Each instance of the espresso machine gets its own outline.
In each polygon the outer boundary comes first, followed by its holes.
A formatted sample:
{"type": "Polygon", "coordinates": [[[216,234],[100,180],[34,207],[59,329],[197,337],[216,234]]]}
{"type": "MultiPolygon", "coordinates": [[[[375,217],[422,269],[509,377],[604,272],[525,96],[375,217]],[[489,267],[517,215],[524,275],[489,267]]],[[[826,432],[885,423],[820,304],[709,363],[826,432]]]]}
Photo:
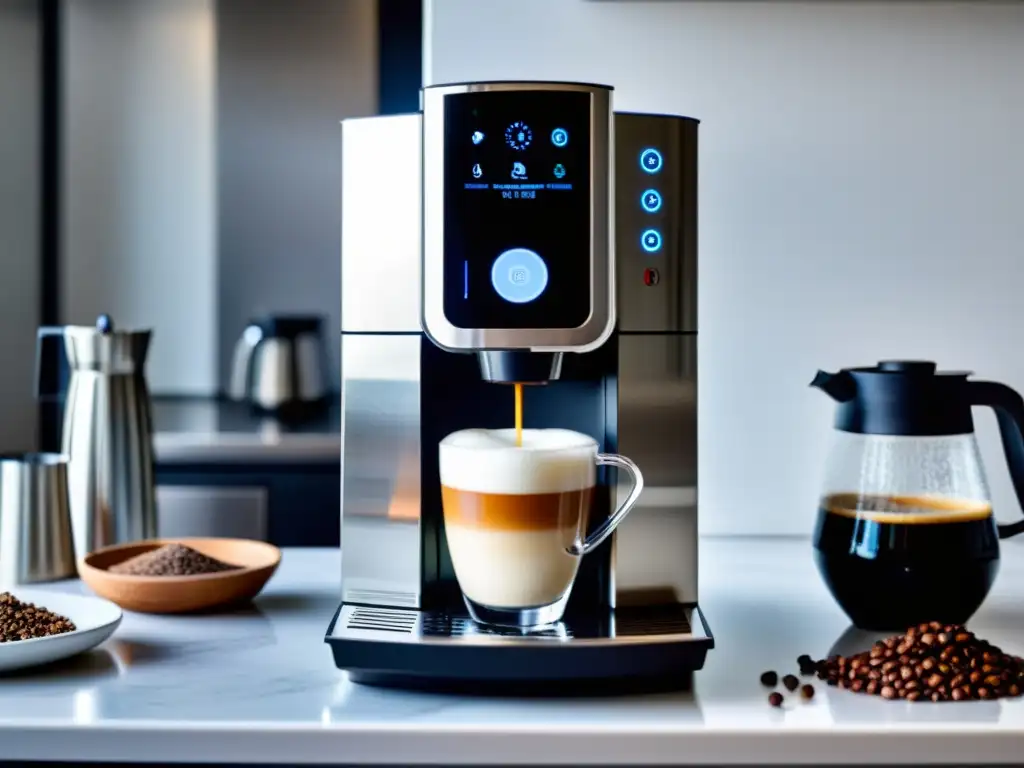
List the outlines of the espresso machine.
{"type": "MultiPolygon", "coordinates": [[[[676,116],[613,112],[611,87],[576,83],[488,82],[426,87],[418,114],[353,119],[342,122],[342,595],[326,636],[336,664],[356,683],[426,689],[564,692],[686,688],[714,641],[698,604],[697,477],[697,119],[676,116]],[[582,560],[562,623],[530,633],[475,624],[466,614],[445,539],[437,446],[448,433],[465,428],[508,428],[514,423],[514,382],[524,383],[524,427],[563,427],[593,436],[603,451],[625,454],[642,468],[646,485],[637,505],[611,538],[582,560]]],[[[611,468],[599,480],[591,526],[598,524],[630,491],[611,468]]]]}

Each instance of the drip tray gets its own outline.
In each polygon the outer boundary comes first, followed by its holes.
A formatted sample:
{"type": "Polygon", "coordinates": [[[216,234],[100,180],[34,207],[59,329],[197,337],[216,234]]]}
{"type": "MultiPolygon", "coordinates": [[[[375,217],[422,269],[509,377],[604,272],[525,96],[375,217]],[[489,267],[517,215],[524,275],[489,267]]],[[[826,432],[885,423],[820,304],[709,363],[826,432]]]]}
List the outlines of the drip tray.
{"type": "Polygon", "coordinates": [[[566,693],[566,685],[575,682],[606,687],[618,681],[643,689],[688,687],[689,673],[700,668],[714,642],[698,605],[673,604],[605,612],[600,615],[571,617],[544,630],[523,634],[515,630],[478,625],[466,615],[372,606],[341,604],[324,639],[331,646],[337,667],[349,671],[352,681],[375,685],[436,689],[481,689],[521,687],[530,690],[557,687],[566,693]]]}
{"type": "Polygon", "coordinates": [[[524,634],[514,629],[479,625],[468,616],[400,609],[343,605],[332,632],[335,637],[356,633],[394,633],[426,639],[443,638],[447,639],[500,637],[524,641],[551,639],[560,640],[582,639],[611,641],[626,637],[693,636],[690,618],[693,608],[680,605],[650,609],[632,609],[627,612],[610,613],[599,618],[585,617],[567,620],[544,630],[524,634]]]}

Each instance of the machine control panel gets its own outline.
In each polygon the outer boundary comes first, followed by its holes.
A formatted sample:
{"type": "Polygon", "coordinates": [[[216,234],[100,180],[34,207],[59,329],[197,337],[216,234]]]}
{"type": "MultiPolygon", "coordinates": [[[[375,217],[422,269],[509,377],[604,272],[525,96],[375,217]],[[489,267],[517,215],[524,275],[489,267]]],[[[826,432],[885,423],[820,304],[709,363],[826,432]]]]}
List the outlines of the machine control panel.
{"type": "Polygon", "coordinates": [[[590,95],[584,92],[528,91],[490,91],[446,95],[444,103],[445,127],[444,314],[459,328],[514,328],[575,327],[583,324],[590,312],[590,95]]]}
{"type": "Polygon", "coordinates": [[[601,86],[549,83],[482,83],[425,88],[423,110],[424,163],[423,326],[430,338],[445,349],[516,349],[582,351],[603,342],[614,326],[614,267],[611,237],[611,126],[610,89],[601,86]]]}
{"type": "Polygon", "coordinates": [[[615,175],[616,216],[617,304],[618,329],[623,332],[664,333],[686,333],[696,331],[696,268],[697,222],[693,213],[696,209],[697,153],[698,120],[680,116],[620,112],[615,115],[616,170],[615,175]]]}
{"type": "MultiPolygon", "coordinates": [[[[663,154],[656,147],[646,147],[641,151],[639,159],[639,166],[646,173],[652,175],[659,174],[664,164],[663,154]]],[[[663,244],[663,235],[658,227],[648,227],[640,234],[640,244],[645,253],[652,254],[660,252],[663,244]]],[[[641,195],[640,205],[643,211],[649,214],[655,214],[661,209],[663,201],[661,193],[657,187],[646,188],[641,195]]],[[[655,285],[657,281],[650,281],[645,276],[645,285],[655,285]]]]}

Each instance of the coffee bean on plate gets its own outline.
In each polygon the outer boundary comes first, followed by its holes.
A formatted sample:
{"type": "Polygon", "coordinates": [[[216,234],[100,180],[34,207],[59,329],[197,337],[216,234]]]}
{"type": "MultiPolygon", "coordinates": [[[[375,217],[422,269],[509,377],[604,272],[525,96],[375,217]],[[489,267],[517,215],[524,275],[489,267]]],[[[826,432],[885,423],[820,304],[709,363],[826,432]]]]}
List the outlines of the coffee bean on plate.
{"type": "Polygon", "coordinates": [[[769,695],[768,700],[769,704],[773,707],[781,707],[784,701],[784,698],[782,694],[778,692],[774,692],[769,695]]]}
{"type": "Polygon", "coordinates": [[[0,643],[14,642],[57,635],[76,631],[76,626],[69,618],[49,611],[44,607],[21,601],[9,592],[2,592],[0,596],[0,643]]]}
{"type": "Polygon", "coordinates": [[[1017,697],[1024,691],[1024,659],[1004,652],[987,641],[978,638],[963,626],[930,622],[909,628],[906,633],[881,640],[866,651],[846,657],[833,656],[815,664],[817,676],[831,685],[888,699],[904,699],[908,701],[960,701],[1017,697]]]}
{"type": "Polygon", "coordinates": [[[767,687],[774,687],[778,682],[778,674],[773,671],[766,671],[761,675],[760,680],[761,684],[767,687]]]}
{"type": "Polygon", "coordinates": [[[787,690],[791,691],[795,691],[799,685],[799,681],[797,677],[791,674],[788,674],[782,678],[783,684],[787,690]]]}
{"type": "Polygon", "coordinates": [[[809,654],[802,654],[797,658],[797,662],[800,674],[806,676],[815,674],[817,669],[817,665],[809,654]]]}
{"type": "Polygon", "coordinates": [[[804,684],[801,688],[801,695],[805,700],[809,700],[813,698],[815,691],[814,687],[809,684],[804,684]]]}

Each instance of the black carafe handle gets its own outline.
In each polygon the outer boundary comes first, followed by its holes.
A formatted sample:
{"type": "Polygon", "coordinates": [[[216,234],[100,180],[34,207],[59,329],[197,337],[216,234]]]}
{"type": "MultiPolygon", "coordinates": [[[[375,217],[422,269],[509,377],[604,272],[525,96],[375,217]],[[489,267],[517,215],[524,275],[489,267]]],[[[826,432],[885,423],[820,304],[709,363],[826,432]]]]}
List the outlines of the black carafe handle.
{"type": "MultiPolygon", "coordinates": [[[[1024,398],[1009,386],[994,382],[975,381],[967,383],[971,405],[992,407],[996,415],[1004,452],[1017,498],[1024,513],[1024,398]]],[[[998,525],[999,538],[1004,539],[1014,536],[1024,531],[1024,519],[1013,523],[998,525]]]]}

